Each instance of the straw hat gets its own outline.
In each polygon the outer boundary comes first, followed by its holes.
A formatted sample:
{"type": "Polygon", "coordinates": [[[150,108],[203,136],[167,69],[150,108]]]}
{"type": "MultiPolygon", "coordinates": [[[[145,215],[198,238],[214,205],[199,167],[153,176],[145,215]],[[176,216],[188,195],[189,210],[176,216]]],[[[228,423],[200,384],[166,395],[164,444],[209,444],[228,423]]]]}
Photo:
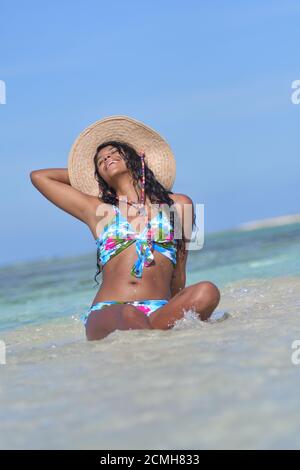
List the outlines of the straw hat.
{"type": "Polygon", "coordinates": [[[152,171],[157,179],[167,190],[171,190],[175,179],[176,167],[175,159],[172,151],[165,139],[154,130],[141,122],[127,116],[119,115],[115,115],[99,120],[92,124],[81,132],[73,144],[70,151],[68,159],[68,169],[71,185],[77,189],[89,195],[100,196],[100,190],[94,175],[95,168],[93,159],[97,148],[100,144],[107,140],[121,140],[133,146],[139,154],[142,149],[145,154],[145,162],[152,171]]]}

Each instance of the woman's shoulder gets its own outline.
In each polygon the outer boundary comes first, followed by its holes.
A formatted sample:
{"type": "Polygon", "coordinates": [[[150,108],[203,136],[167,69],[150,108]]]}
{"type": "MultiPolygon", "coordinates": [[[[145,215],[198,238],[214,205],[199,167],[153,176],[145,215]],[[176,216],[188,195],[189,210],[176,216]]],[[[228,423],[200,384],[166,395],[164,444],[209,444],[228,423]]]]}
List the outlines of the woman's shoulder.
{"type": "Polygon", "coordinates": [[[180,205],[187,204],[193,204],[193,202],[191,198],[188,195],[180,193],[172,193],[174,194],[169,194],[169,197],[175,201],[173,202],[180,204],[180,205]]]}
{"type": "Polygon", "coordinates": [[[180,193],[174,193],[169,195],[174,201],[177,213],[178,213],[183,229],[184,235],[186,240],[189,241],[191,237],[192,230],[195,213],[194,205],[192,199],[188,195],[180,193]]]}
{"type": "Polygon", "coordinates": [[[185,214],[191,214],[192,218],[194,217],[194,204],[192,200],[188,195],[180,193],[172,193],[174,194],[169,194],[170,198],[172,198],[175,204],[175,207],[181,221],[185,216],[185,214]]]}
{"type": "Polygon", "coordinates": [[[90,199],[89,215],[87,224],[89,227],[94,237],[97,238],[107,224],[111,221],[114,215],[114,210],[113,205],[105,202],[100,198],[96,196],[91,196],[90,199]]]}

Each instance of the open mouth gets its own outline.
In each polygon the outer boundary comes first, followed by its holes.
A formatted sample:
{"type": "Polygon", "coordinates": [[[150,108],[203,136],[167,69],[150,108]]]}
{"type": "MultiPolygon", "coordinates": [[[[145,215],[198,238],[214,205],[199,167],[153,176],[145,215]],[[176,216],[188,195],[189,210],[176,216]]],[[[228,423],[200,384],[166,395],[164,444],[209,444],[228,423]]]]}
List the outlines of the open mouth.
{"type": "Polygon", "coordinates": [[[118,162],[116,160],[112,160],[114,161],[109,162],[107,166],[107,170],[111,165],[118,162]]]}

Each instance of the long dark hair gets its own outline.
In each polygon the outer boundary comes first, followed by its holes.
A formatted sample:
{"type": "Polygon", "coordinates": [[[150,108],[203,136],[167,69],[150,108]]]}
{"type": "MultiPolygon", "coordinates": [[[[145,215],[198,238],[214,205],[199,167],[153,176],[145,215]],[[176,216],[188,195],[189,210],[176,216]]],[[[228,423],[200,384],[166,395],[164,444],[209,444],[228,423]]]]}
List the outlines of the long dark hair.
{"type": "MultiPolygon", "coordinates": [[[[100,199],[105,203],[117,205],[118,201],[116,192],[101,176],[98,169],[98,159],[99,153],[104,147],[111,146],[117,148],[132,176],[134,187],[141,187],[142,169],[142,165],[141,158],[132,146],[125,142],[117,140],[109,140],[111,141],[106,141],[97,147],[94,157],[94,162],[95,170],[94,175],[99,187],[99,192],[102,193],[100,199]]],[[[173,199],[168,196],[174,193],[165,189],[163,185],[159,183],[151,169],[149,168],[145,161],[145,195],[150,199],[151,203],[157,204],[160,203],[167,204],[170,208],[174,203],[173,199]]],[[[177,248],[181,253],[185,253],[185,238],[183,233],[182,237],[175,239],[177,242],[177,248]]],[[[102,271],[102,266],[99,260],[99,247],[97,250],[97,266],[98,270],[94,278],[98,285],[97,277],[102,271]]],[[[171,218],[171,225],[174,231],[174,215],[173,211],[170,211],[171,218]]],[[[193,224],[194,226],[195,218],[194,216],[193,224]]]]}

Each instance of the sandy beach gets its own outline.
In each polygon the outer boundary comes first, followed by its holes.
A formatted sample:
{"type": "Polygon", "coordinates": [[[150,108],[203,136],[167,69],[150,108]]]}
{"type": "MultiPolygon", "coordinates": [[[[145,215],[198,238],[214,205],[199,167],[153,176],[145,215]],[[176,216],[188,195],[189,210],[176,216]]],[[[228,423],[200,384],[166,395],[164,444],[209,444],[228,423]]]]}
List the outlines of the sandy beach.
{"type": "Polygon", "coordinates": [[[191,257],[188,268],[188,284],[203,279],[211,279],[220,286],[222,297],[216,313],[229,312],[218,321],[200,322],[191,310],[170,331],[148,330],[116,331],[101,341],[87,342],[79,316],[91,297],[91,284],[86,281],[92,273],[90,258],[64,259],[53,268],[51,261],[15,266],[5,272],[6,285],[1,297],[6,303],[1,305],[2,321],[1,338],[7,345],[7,364],[1,366],[1,448],[52,449],[227,449],[300,448],[298,392],[300,381],[300,366],[292,363],[292,343],[300,337],[299,323],[300,309],[300,277],[299,268],[300,224],[247,232],[230,232],[208,237],[205,250],[191,257]],[[9,276],[23,285],[22,298],[14,298],[9,276]],[[26,286],[26,269],[31,271],[31,278],[26,286]],[[69,289],[76,293],[70,306],[69,289]]]}

